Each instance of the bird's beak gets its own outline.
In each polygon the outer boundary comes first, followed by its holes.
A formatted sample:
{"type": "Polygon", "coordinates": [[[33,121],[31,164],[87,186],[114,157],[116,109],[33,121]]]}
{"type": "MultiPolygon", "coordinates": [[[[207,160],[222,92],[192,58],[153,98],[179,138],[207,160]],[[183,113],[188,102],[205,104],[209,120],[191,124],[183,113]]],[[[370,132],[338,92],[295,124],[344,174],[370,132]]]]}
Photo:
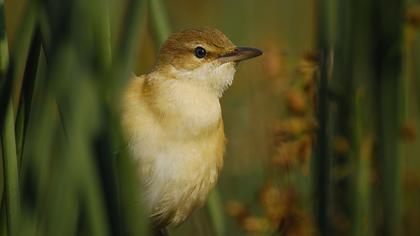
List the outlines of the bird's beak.
{"type": "Polygon", "coordinates": [[[236,47],[235,49],[223,55],[222,55],[218,58],[222,63],[233,62],[239,62],[248,59],[256,57],[261,55],[264,53],[260,50],[255,48],[241,47],[236,47]]]}

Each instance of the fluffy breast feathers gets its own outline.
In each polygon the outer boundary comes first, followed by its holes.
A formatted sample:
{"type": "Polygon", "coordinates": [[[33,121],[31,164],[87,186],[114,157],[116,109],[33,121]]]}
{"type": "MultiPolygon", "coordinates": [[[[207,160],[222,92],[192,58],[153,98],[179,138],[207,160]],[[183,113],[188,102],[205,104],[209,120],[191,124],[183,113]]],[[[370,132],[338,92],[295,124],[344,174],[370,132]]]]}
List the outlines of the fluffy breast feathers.
{"type": "Polygon", "coordinates": [[[132,157],[139,165],[139,174],[143,184],[142,192],[144,193],[145,204],[149,209],[150,214],[156,224],[163,225],[171,224],[176,225],[184,221],[191,213],[195,209],[203,204],[209,192],[215,184],[222,166],[225,141],[221,111],[218,96],[211,91],[205,90],[193,83],[186,81],[167,78],[163,80],[157,74],[150,74],[145,76],[133,78],[124,93],[122,104],[122,125],[132,157]]]}

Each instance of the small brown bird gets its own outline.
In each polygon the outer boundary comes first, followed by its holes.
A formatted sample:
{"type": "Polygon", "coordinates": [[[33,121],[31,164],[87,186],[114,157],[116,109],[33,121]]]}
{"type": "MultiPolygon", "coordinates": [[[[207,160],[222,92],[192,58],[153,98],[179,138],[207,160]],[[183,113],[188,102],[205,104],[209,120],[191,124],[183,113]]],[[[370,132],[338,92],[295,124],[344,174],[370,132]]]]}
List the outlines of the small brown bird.
{"type": "Polygon", "coordinates": [[[225,139],[221,109],[219,101],[223,93],[233,81],[236,66],[238,62],[261,55],[262,51],[252,48],[236,47],[223,33],[214,29],[188,29],[174,34],[167,39],[162,46],[154,69],[151,73],[134,78],[129,84],[124,94],[122,108],[122,125],[128,140],[131,155],[139,164],[139,176],[143,183],[144,198],[151,217],[156,226],[162,227],[181,224],[196,209],[203,205],[209,192],[215,184],[223,164],[223,157],[225,146],[225,139]]]}

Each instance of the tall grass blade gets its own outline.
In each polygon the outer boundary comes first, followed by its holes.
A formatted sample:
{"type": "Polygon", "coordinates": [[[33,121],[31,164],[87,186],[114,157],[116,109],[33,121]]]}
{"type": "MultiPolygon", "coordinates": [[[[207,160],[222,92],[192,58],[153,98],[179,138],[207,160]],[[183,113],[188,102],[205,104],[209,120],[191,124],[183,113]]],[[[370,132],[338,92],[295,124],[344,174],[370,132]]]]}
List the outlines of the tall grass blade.
{"type": "Polygon", "coordinates": [[[318,229],[320,235],[330,235],[330,220],[329,215],[331,198],[330,200],[330,191],[331,181],[330,177],[331,165],[331,152],[330,143],[332,128],[329,120],[330,108],[330,102],[328,96],[329,66],[330,36],[331,32],[330,25],[328,21],[328,17],[331,13],[330,12],[329,4],[331,4],[329,0],[323,0],[319,6],[319,33],[318,46],[321,51],[320,70],[318,86],[318,91],[317,118],[319,127],[317,137],[317,143],[314,152],[313,164],[314,170],[314,192],[316,200],[315,207],[316,212],[315,217],[318,229]]]}
{"type": "MultiPolygon", "coordinates": [[[[36,4],[34,1],[30,1],[27,5],[25,11],[25,16],[22,20],[17,31],[14,42],[9,53],[8,59],[2,56],[4,62],[2,66],[5,66],[6,61],[8,66],[6,72],[2,72],[2,78],[4,78],[0,80],[0,124],[3,124],[4,119],[6,115],[7,104],[9,100],[9,98],[13,98],[16,92],[15,90],[17,86],[19,76],[19,72],[24,68],[25,64],[26,53],[28,49],[30,42],[32,33],[34,28],[36,17],[36,4]]],[[[0,36],[2,36],[2,42],[7,43],[6,38],[5,29],[2,29],[3,33],[0,33],[0,36]]],[[[0,22],[4,25],[4,14],[0,13],[2,14],[0,22]]],[[[0,126],[0,130],[3,128],[0,126]]],[[[0,8],[3,10],[4,8],[0,8]]],[[[1,46],[4,48],[5,46],[1,46]]]]}
{"type": "Polygon", "coordinates": [[[41,41],[41,35],[39,27],[37,27],[34,33],[32,41],[30,47],[28,57],[26,62],[26,66],[23,77],[22,88],[20,96],[19,105],[17,114],[16,125],[16,129],[17,151],[19,159],[21,158],[23,152],[24,142],[27,130],[27,126],[30,118],[32,101],[37,74],[39,57],[40,57],[41,41]]]}
{"type": "MultiPolygon", "coordinates": [[[[0,119],[0,125],[1,139],[1,146],[3,167],[4,193],[4,197],[2,196],[4,200],[7,220],[7,230],[8,234],[12,235],[16,234],[17,230],[20,211],[20,196],[19,189],[18,166],[16,150],[16,143],[14,125],[14,113],[10,95],[3,95],[4,89],[1,94],[4,101],[7,101],[5,105],[6,109],[1,111],[5,113],[4,118],[6,120],[0,119]]],[[[4,75],[6,75],[6,71],[9,65],[8,62],[9,55],[8,55],[6,35],[4,20],[4,2],[0,0],[0,57],[1,55],[0,64],[1,85],[6,87],[4,82],[6,79],[4,75]]],[[[3,113],[0,114],[3,117],[3,113]]]]}
{"type": "Polygon", "coordinates": [[[217,236],[221,236],[225,235],[225,222],[223,209],[224,209],[220,194],[218,190],[219,189],[214,189],[211,193],[208,198],[208,210],[210,215],[210,219],[213,224],[215,231],[217,236]]]}
{"type": "Polygon", "coordinates": [[[401,163],[400,146],[401,142],[400,138],[401,120],[400,114],[401,84],[402,36],[403,5],[403,0],[388,0],[384,1],[374,0],[375,5],[381,4],[383,7],[377,9],[378,18],[376,19],[377,33],[376,70],[376,74],[378,81],[379,108],[378,112],[379,122],[379,143],[380,149],[379,153],[381,160],[381,176],[383,180],[382,186],[384,201],[384,227],[383,231],[384,235],[390,235],[394,236],[402,234],[401,221],[401,179],[401,163]]]}
{"type": "Polygon", "coordinates": [[[169,22],[165,8],[161,0],[150,0],[150,9],[153,27],[155,34],[156,41],[157,45],[161,45],[168,37],[171,31],[170,28],[169,22]]]}
{"type": "Polygon", "coordinates": [[[14,119],[13,110],[11,101],[8,106],[4,127],[1,136],[2,152],[4,172],[6,213],[7,215],[7,222],[8,234],[15,235],[17,232],[18,223],[20,211],[20,200],[18,170],[18,164],[17,159],[15,138],[14,123],[14,119]]]}

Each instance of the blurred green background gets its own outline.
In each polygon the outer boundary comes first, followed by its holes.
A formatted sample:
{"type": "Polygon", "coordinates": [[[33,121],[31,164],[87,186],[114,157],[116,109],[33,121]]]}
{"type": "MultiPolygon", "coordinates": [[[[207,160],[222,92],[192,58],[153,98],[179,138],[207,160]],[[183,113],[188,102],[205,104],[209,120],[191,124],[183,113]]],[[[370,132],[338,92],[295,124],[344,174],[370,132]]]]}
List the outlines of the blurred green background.
{"type": "Polygon", "coordinates": [[[221,100],[228,144],[222,174],[206,205],[181,226],[170,230],[171,235],[418,235],[420,231],[420,173],[420,142],[418,138],[420,122],[420,33],[420,2],[416,0],[301,0],[297,1],[263,0],[224,1],[220,0],[0,0],[1,20],[0,70],[1,172],[0,190],[1,196],[0,235],[148,235],[149,223],[140,205],[134,167],[124,150],[119,128],[118,100],[119,92],[132,72],[138,75],[151,71],[160,45],[169,34],[190,27],[212,27],[220,29],[237,45],[256,47],[265,51],[263,56],[239,65],[234,83],[221,100]]]}

